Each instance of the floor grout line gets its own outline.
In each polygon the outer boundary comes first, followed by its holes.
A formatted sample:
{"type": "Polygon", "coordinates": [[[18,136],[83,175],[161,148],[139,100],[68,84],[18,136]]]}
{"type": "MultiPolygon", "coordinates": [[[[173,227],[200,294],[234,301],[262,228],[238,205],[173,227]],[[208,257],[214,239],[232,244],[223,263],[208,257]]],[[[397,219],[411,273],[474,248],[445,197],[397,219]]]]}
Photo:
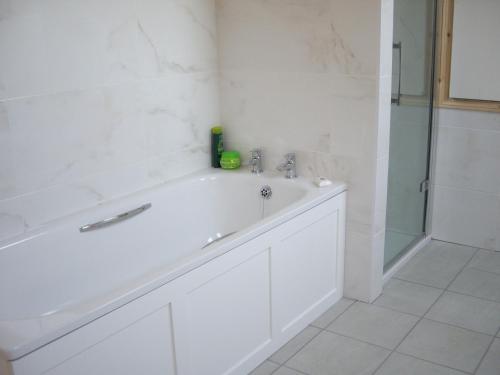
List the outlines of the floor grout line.
{"type": "MultiPolygon", "coordinates": [[[[433,319],[423,316],[423,319],[437,323],[443,324],[451,327],[458,328],[463,330],[468,331],[472,333],[481,334],[487,336],[492,336],[492,334],[478,331],[467,328],[453,324],[433,319]]],[[[493,333],[494,336],[497,333],[493,333]]]]}
{"type": "Polygon", "coordinates": [[[309,374],[297,369],[291,367],[284,364],[280,368],[282,367],[288,369],[292,370],[304,375],[309,375],[309,374]]]}
{"type": "MultiPolygon", "coordinates": [[[[425,315],[420,315],[403,311],[402,311],[389,307],[377,305],[374,305],[374,306],[385,309],[402,314],[404,314],[419,318],[424,319],[438,323],[444,324],[453,327],[458,328],[476,333],[482,334],[484,335],[491,336],[492,334],[474,330],[469,328],[446,322],[427,317],[426,314],[428,314],[430,310],[425,310],[427,311],[423,314],[425,315]]],[[[445,294],[443,293],[442,292],[435,302],[436,302],[445,294]]],[[[498,333],[493,333],[494,336],[498,333]]],[[[444,293],[448,291],[444,290],[444,293]]],[[[455,293],[453,292],[448,292],[449,293],[455,293]]],[[[431,307],[432,309],[432,304],[431,307]]]]}
{"type": "Polygon", "coordinates": [[[431,361],[427,359],[423,359],[414,355],[397,351],[395,349],[391,355],[394,353],[413,358],[424,362],[442,367],[456,371],[460,372],[464,374],[472,375],[473,373],[465,371],[461,369],[456,368],[443,364],[431,361]]]}
{"type": "Polygon", "coordinates": [[[391,353],[393,349],[388,348],[380,345],[379,344],[375,344],[361,339],[349,336],[348,335],[332,331],[330,331],[326,329],[322,330],[325,331],[327,333],[337,335],[343,337],[348,338],[355,341],[373,346],[383,349],[387,351],[391,351],[391,353]]]}
{"type": "Polygon", "coordinates": [[[404,311],[398,310],[392,307],[377,305],[376,305],[373,303],[371,304],[379,308],[386,309],[395,312],[408,315],[419,318],[420,318],[424,315],[421,315],[404,311]]]}
{"type": "MultiPolygon", "coordinates": [[[[455,277],[445,289],[418,282],[413,281],[400,278],[394,276],[390,279],[395,279],[413,284],[432,288],[446,291],[451,293],[460,294],[460,295],[472,297],[486,301],[498,303],[500,303],[500,301],[493,299],[482,297],[475,295],[459,292],[449,288],[453,282],[458,276],[466,267],[463,267],[458,273],[455,277]]],[[[497,275],[500,275],[499,273],[481,270],[474,267],[467,267],[470,268],[477,269],[477,270],[497,275]]],[[[379,298],[378,296],[377,299],[379,298]]]]}
{"type": "Polygon", "coordinates": [[[393,276],[392,278],[391,276],[391,280],[394,279],[400,281],[426,287],[429,288],[431,288],[439,290],[444,290],[444,288],[442,288],[435,286],[430,285],[419,282],[409,280],[400,278],[400,277],[393,276]]]}
{"type": "MultiPolygon", "coordinates": [[[[269,357],[269,360],[274,363],[279,365],[281,367],[283,366],[297,354],[315,338],[322,332],[322,329],[321,329],[317,327],[312,327],[318,329],[319,331],[315,334],[295,351],[282,363],[276,362],[270,359],[272,357],[269,357]]],[[[300,335],[306,329],[311,326],[309,325],[301,331],[284,345],[282,348],[292,340],[296,337],[300,335]]],[[[274,353],[273,354],[273,355],[277,353],[278,352],[274,353]]]]}
{"type": "Polygon", "coordinates": [[[428,313],[441,298],[447,290],[447,289],[455,280],[458,276],[465,268],[471,261],[479,250],[480,249],[476,249],[474,253],[464,265],[456,274],[452,280],[448,284],[445,289],[443,289],[438,297],[429,307],[419,319],[407,333],[399,342],[397,346],[393,349],[391,353],[375,370],[372,374],[374,374],[381,368],[391,355],[399,349],[402,344],[406,339],[415,329],[422,321],[427,313],[428,313]]]}
{"type": "Polygon", "coordinates": [[[500,327],[499,327],[494,335],[487,348],[476,367],[473,373],[474,374],[476,374],[479,369],[485,358],[492,346],[496,338],[500,331],[500,327]]]}
{"type": "MultiPolygon", "coordinates": [[[[371,374],[374,374],[379,371],[393,354],[396,353],[423,361],[427,363],[457,371],[464,374],[475,374],[480,367],[496,339],[500,332],[500,326],[494,334],[486,333],[426,317],[426,316],[432,309],[442,298],[447,292],[470,297],[489,302],[500,303],[500,301],[480,297],[465,293],[457,292],[449,289],[461,273],[467,268],[471,268],[480,271],[498,275],[499,273],[483,270],[474,266],[468,267],[471,262],[481,250],[491,251],[491,250],[479,248],[475,248],[474,252],[464,265],[457,272],[444,288],[404,279],[394,276],[391,279],[435,289],[440,291],[439,295],[435,300],[425,311],[422,315],[398,310],[391,307],[376,305],[375,303],[383,294],[379,296],[371,303],[367,303],[380,308],[414,317],[419,319],[415,323],[393,349],[392,349],[328,329],[331,325],[345,314],[357,303],[366,303],[362,301],[349,299],[351,302],[344,310],[328,323],[324,328],[317,326],[312,322],[307,326],[319,330],[312,337],[282,363],[278,363],[269,357],[268,361],[278,366],[271,374],[275,374],[279,369],[284,368],[295,371],[304,375],[308,374],[289,365],[290,360],[295,357],[299,353],[317,337],[323,332],[333,334],[375,347],[382,349],[388,352],[387,356],[383,360],[371,374]],[[399,350],[402,344],[415,329],[424,319],[433,322],[475,333],[491,337],[490,343],[472,373],[446,365],[421,358],[417,356],[401,352],[399,350]]],[[[301,330],[295,337],[301,334],[301,330]]]]}
{"type": "MultiPolygon", "coordinates": [[[[320,334],[325,331],[329,332],[325,328],[314,326],[311,322],[304,330],[308,327],[312,327],[319,330],[311,339],[306,342],[285,361],[281,364],[272,360],[270,356],[267,360],[280,366],[277,369],[270,374],[272,374],[279,370],[279,368],[284,367],[300,372],[306,375],[308,375],[290,366],[287,366],[287,363],[294,357],[303,349],[315,338],[320,334]]],[[[352,306],[358,301],[353,299],[351,304],[328,324],[328,326],[330,325],[342,315],[352,306]]],[[[301,334],[303,330],[298,334],[294,338],[301,334]]]]}
{"type": "Polygon", "coordinates": [[[500,275],[500,273],[498,272],[490,271],[482,269],[477,267],[472,266],[467,268],[472,269],[479,271],[484,272],[489,274],[500,275]]]}
{"type": "Polygon", "coordinates": [[[451,244],[463,247],[467,247],[479,250],[483,250],[491,252],[497,252],[496,250],[488,249],[465,244],[449,241],[432,238],[432,235],[431,237],[431,241],[440,242],[451,244]]]}
{"type": "MultiPolygon", "coordinates": [[[[415,281],[406,279],[404,279],[400,277],[393,276],[391,279],[395,279],[397,280],[406,282],[418,285],[432,288],[441,290],[445,290],[445,288],[439,287],[432,285],[427,284],[420,282],[415,281]]],[[[460,271],[461,273],[461,270],[460,271]]]]}
{"type": "MultiPolygon", "coordinates": [[[[310,326],[323,330],[324,330],[329,326],[347,311],[352,306],[357,302],[359,302],[358,300],[354,300],[350,299],[351,303],[339,314],[331,321],[328,323],[326,327],[323,327],[315,326],[314,323],[316,320],[311,323],[310,326]]],[[[318,318],[319,320],[319,317],[318,318]]]]}
{"type": "Polygon", "coordinates": [[[457,294],[464,296],[472,297],[485,301],[499,303],[500,305],[500,301],[498,300],[490,299],[482,297],[478,297],[478,296],[461,292],[460,292],[453,290],[446,289],[447,292],[457,294]]]}

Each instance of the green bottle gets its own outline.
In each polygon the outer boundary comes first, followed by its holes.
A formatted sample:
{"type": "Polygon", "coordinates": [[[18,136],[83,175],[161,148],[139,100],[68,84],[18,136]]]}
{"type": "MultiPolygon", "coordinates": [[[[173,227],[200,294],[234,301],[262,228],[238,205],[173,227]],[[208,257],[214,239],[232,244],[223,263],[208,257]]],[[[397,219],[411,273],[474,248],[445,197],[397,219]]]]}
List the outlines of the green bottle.
{"type": "Polygon", "coordinates": [[[221,126],[216,126],[211,129],[211,166],[214,168],[221,168],[220,161],[221,157],[224,150],[223,143],[223,132],[221,126]]]}

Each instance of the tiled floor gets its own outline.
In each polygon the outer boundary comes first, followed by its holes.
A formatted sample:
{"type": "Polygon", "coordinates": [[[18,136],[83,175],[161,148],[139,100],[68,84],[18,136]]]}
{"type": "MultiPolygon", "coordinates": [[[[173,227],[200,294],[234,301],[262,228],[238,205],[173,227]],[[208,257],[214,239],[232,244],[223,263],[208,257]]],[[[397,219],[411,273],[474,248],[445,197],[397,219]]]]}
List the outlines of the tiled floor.
{"type": "Polygon", "coordinates": [[[251,375],[352,375],[365,374],[388,375],[457,375],[461,374],[500,375],[500,253],[434,241],[418,254],[387,283],[381,296],[372,304],[343,299],[256,369],[251,375]]]}

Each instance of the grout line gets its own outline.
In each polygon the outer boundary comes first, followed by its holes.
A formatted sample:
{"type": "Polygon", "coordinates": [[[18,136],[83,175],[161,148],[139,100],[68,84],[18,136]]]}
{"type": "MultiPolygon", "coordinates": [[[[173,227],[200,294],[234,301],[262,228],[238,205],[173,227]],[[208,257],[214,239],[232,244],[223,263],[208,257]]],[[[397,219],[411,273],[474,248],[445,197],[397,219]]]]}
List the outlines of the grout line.
{"type": "Polygon", "coordinates": [[[383,306],[379,305],[375,305],[374,303],[371,304],[379,308],[385,309],[402,314],[404,314],[419,318],[423,317],[423,315],[419,315],[417,314],[404,311],[401,311],[391,307],[383,306]]]}
{"type": "MultiPolygon", "coordinates": [[[[318,328],[323,329],[321,330],[327,331],[327,328],[330,326],[337,320],[347,312],[353,306],[357,303],[361,301],[358,300],[353,300],[354,302],[350,304],[347,308],[328,324],[325,328],[317,327],[318,328]]],[[[331,332],[330,330],[329,332],[331,332]]]]}
{"type": "Polygon", "coordinates": [[[452,293],[457,294],[465,296],[472,297],[486,301],[498,303],[500,303],[500,301],[498,300],[490,299],[482,297],[478,297],[477,295],[468,294],[466,293],[460,292],[453,290],[448,290],[444,290],[450,293],[452,293]]]}
{"type": "Polygon", "coordinates": [[[446,368],[463,373],[464,374],[468,374],[470,375],[474,373],[472,373],[459,369],[451,367],[447,365],[442,364],[425,359],[420,358],[413,355],[396,351],[393,352],[401,355],[410,357],[424,362],[442,367],[446,368]]]}
{"type": "Polygon", "coordinates": [[[443,240],[434,238],[432,238],[432,241],[437,242],[441,242],[455,245],[459,246],[472,248],[477,250],[481,250],[493,253],[499,252],[498,250],[483,248],[471,245],[450,241],[443,240]]]}
{"type": "Polygon", "coordinates": [[[400,278],[401,277],[399,277],[394,276],[390,278],[393,279],[400,281],[426,287],[438,290],[444,290],[444,288],[441,288],[439,287],[426,284],[420,282],[412,281],[400,278]]]}
{"type": "Polygon", "coordinates": [[[495,341],[496,337],[499,333],[500,331],[500,327],[499,327],[494,335],[492,340],[490,342],[486,350],[475,368],[473,373],[476,374],[476,373],[483,362],[485,358],[492,346],[494,341],[495,341]]]}
{"type": "MultiPolygon", "coordinates": [[[[479,250],[478,247],[474,253],[464,265],[456,274],[454,277],[442,291],[438,298],[434,301],[414,325],[400,341],[396,347],[392,350],[391,354],[398,350],[402,344],[407,338],[422,321],[427,313],[428,313],[441,298],[447,290],[447,289],[455,280],[458,276],[465,268],[471,261],[479,250]]],[[[390,355],[374,370],[373,374],[380,369],[390,356],[390,355]]]]}
{"type": "Polygon", "coordinates": [[[331,321],[325,326],[327,327],[321,327],[314,325],[314,322],[311,323],[310,326],[323,330],[327,330],[325,329],[329,326],[347,311],[352,306],[357,302],[360,302],[357,300],[351,300],[351,303],[339,314],[331,321]]]}
{"type": "Polygon", "coordinates": [[[490,271],[479,268],[472,266],[470,267],[468,267],[468,269],[472,269],[483,272],[491,274],[498,275],[496,276],[500,275],[500,273],[498,272],[490,271]]]}
{"type": "MultiPolygon", "coordinates": [[[[274,361],[268,358],[269,361],[279,366],[276,370],[272,372],[273,374],[283,367],[293,370],[305,375],[309,375],[286,364],[315,338],[323,332],[327,332],[359,342],[383,349],[390,352],[387,356],[374,371],[372,374],[376,373],[387,361],[393,353],[404,355],[432,364],[458,371],[464,374],[473,374],[460,369],[455,368],[439,363],[438,363],[409,354],[399,352],[398,349],[419,323],[424,319],[456,328],[459,328],[471,332],[489,336],[492,338],[488,347],[474,370],[476,372],[490,349],[497,336],[500,332],[500,328],[492,335],[480,332],[452,324],[428,318],[426,316],[434,306],[442,297],[447,292],[477,298],[487,301],[499,303],[498,301],[479,297],[449,290],[449,288],[456,279],[469,264],[480,250],[492,251],[476,247],[474,252],[467,262],[460,269],[444,289],[434,286],[399,278],[394,276],[391,278],[405,282],[432,288],[441,291],[438,297],[421,316],[416,314],[400,311],[389,307],[374,305],[380,296],[372,303],[372,305],[392,311],[412,316],[419,318],[413,326],[408,332],[400,341],[396,347],[392,350],[386,347],[333,331],[328,329],[334,322],[342,316],[357,303],[363,303],[363,302],[355,300],[343,311],[324,328],[316,326],[312,323],[308,326],[318,329],[318,332],[282,364],[274,361]]],[[[494,272],[484,271],[489,273],[498,274],[494,272]]],[[[483,271],[474,267],[470,267],[478,270],[483,271]]],[[[439,241],[443,243],[448,241],[439,241]]]]}
{"type": "MultiPolygon", "coordinates": [[[[284,365],[283,365],[279,368],[284,368],[289,369],[304,375],[309,375],[309,374],[297,369],[284,365]]],[[[275,370],[277,371],[280,369],[275,370]]]]}
{"type": "Polygon", "coordinates": [[[389,348],[376,344],[357,338],[349,336],[345,334],[342,334],[337,332],[331,331],[324,329],[323,331],[330,334],[337,335],[343,337],[362,343],[382,349],[383,349],[392,353],[393,350],[389,348]]]}
{"type": "Polygon", "coordinates": [[[391,279],[394,279],[411,283],[418,285],[434,288],[434,289],[445,290],[445,288],[442,288],[435,286],[427,284],[425,284],[421,282],[414,281],[400,278],[400,277],[393,276],[391,279]]]}
{"type": "MultiPolygon", "coordinates": [[[[270,361],[276,364],[280,365],[280,367],[284,365],[303,349],[306,346],[323,331],[321,329],[317,327],[312,327],[319,330],[316,334],[315,334],[295,351],[282,363],[277,362],[270,359],[271,357],[268,358],[270,361]]],[[[281,349],[285,346],[291,341],[298,336],[303,333],[304,330],[310,327],[310,325],[309,325],[301,331],[284,345],[279,349],[281,349]]],[[[275,355],[279,350],[272,354],[275,355]]]]}
{"type": "MultiPolygon", "coordinates": [[[[374,306],[385,309],[402,314],[404,314],[419,318],[420,318],[438,323],[444,324],[453,327],[458,328],[469,331],[475,333],[482,334],[487,336],[491,336],[492,334],[474,330],[469,328],[467,328],[454,324],[442,321],[427,317],[426,314],[428,314],[430,310],[425,310],[427,311],[423,315],[419,315],[402,311],[397,310],[393,308],[384,306],[374,305],[374,306]]],[[[435,302],[444,295],[444,293],[441,293],[439,297],[437,298],[435,302]]],[[[444,290],[445,294],[447,291],[447,293],[453,294],[454,292],[444,290]]],[[[492,335],[496,335],[497,333],[496,332],[492,335]]],[[[433,305],[435,304],[434,302],[433,305]]]]}
{"type": "MultiPolygon", "coordinates": [[[[328,331],[324,328],[315,326],[310,324],[300,332],[286,343],[280,349],[282,348],[292,340],[299,335],[308,327],[312,327],[318,330],[318,331],[311,339],[306,342],[296,351],[283,363],[279,363],[271,359],[271,357],[268,357],[267,360],[279,366],[276,370],[272,372],[272,374],[279,370],[279,368],[284,367],[291,369],[295,371],[300,371],[286,365],[286,363],[292,359],[296,355],[315,338],[324,331],[331,333],[333,332],[328,331]]],[[[351,300],[352,302],[348,307],[326,326],[329,326],[342,315],[352,306],[359,301],[355,300],[351,300]]],[[[279,350],[278,351],[272,354],[276,354],[279,350]]],[[[306,375],[308,374],[303,373],[306,375]]]]}
{"type": "Polygon", "coordinates": [[[469,331],[469,332],[483,335],[491,337],[491,336],[497,334],[495,333],[491,334],[477,331],[467,328],[453,324],[441,321],[429,318],[424,316],[423,319],[449,326],[450,327],[458,328],[464,330],[469,331]]]}
{"type": "Polygon", "coordinates": [[[446,292],[450,294],[454,294],[464,296],[469,297],[483,301],[495,303],[500,305],[500,301],[496,300],[489,299],[480,297],[474,295],[468,294],[463,293],[452,290],[445,290],[446,292]]]}

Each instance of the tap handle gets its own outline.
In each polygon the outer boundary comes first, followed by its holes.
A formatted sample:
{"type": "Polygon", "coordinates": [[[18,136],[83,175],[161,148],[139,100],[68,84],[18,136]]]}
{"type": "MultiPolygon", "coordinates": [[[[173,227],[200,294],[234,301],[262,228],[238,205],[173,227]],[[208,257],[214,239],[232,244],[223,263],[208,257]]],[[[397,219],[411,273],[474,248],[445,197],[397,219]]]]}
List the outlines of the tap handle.
{"type": "Polygon", "coordinates": [[[295,162],[296,158],[296,154],[294,153],[288,153],[284,155],[286,161],[290,161],[295,162]]]}
{"type": "Polygon", "coordinates": [[[250,151],[252,159],[253,158],[258,158],[256,157],[261,158],[262,156],[262,149],[258,148],[255,148],[250,151]]]}

